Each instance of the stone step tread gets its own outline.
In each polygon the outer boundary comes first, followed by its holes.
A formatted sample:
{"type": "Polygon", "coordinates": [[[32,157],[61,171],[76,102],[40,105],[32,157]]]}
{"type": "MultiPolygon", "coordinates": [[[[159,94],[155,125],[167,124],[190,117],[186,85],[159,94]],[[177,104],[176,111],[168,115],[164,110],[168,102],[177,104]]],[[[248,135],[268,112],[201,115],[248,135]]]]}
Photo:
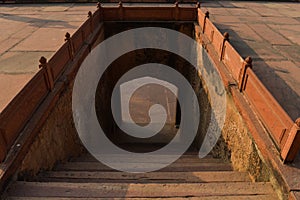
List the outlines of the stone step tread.
{"type": "Polygon", "coordinates": [[[8,195],[11,196],[34,197],[69,197],[92,198],[99,197],[107,198],[114,197],[112,198],[134,197],[138,198],[143,197],[186,197],[228,196],[255,195],[272,195],[274,192],[270,183],[260,182],[253,183],[251,182],[205,183],[194,183],[166,184],[162,183],[150,184],[144,184],[108,183],[77,183],[55,182],[27,182],[17,181],[8,191],[8,195]]]}
{"type": "MultiPolygon", "coordinates": [[[[224,195],[216,196],[203,196],[202,195],[201,200],[272,200],[277,199],[277,196],[276,196],[272,194],[264,194],[260,195],[232,195],[222,196],[224,195]]],[[[124,197],[126,198],[110,198],[108,199],[119,200],[166,200],[170,199],[175,200],[199,200],[199,197],[167,197],[159,198],[161,197],[155,198],[130,198],[124,197]]],[[[85,197],[81,198],[74,198],[54,197],[10,197],[6,200],[78,200],[82,199],[86,200],[86,198],[85,197]]],[[[88,198],[88,200],[103,200],[103,198],[88,198]]]]}
{"type": "MultiPolygon", "coordinates": [[[[214,158],[210,155],[207,156],[203,158],[199,158],[196,153],[196,155],[189,154],[191,155],[183,155],[175,162],[203,162],[212,163],[210,162],[217,163],[224,162],[223,160],[216,158],[214,158]]],[[[89,154],[87,154],[82,156],[73,158],[70,159],[69,162],[99,162],[96,158],[89,154]]],[[[166,159],[164,158],[169,158],[169,155],[161,155],[161,160],[163,161],[166,159]]],[[[113,156],[111,157],[117,159],[123,156],[121,155],[114,155],[116,156],[113,156]]],[[[147,159],[145,158],[144,162],[154,162],[150,159],[147,159]]],[[[134,159],[128,159],[129,162],[136,162],[136,160],[134,159]]]]}
{"type": "Polygon", "coordinates": [[[223,171],[217,172],[219,171],[213,172],[208,171],[202,172],[160,172],[138,173],[112,172],[97,172],[75,171],[51,171],[47,172],[40,173],[37,180],[45,182],[90,182],[105,183],[109,182],[132,183],[151,183],[155,182],[172,183],[195,183],[218,182],[250,182],[251,180],[247,172],[243,172],[223,171]]]}
{"type": "MultiPolygon", "coordinates": [[[[231,171],[232,167],[230,163],[219,163],[193,162],[188,163],[182,162],[176,162],[164,168],[159,170],[160,171],[178,172],[179,171],[231,171]]],[[[70,171],[68,170],[75,171],[115,171],[117,170],[112,169],[105,165],[99,162],[68,162],[66,163],[62,163],[57,165],[54,169],[54,171],[70,171]]],[[[142,163],[144,166],[144,170],[150,169],[150,170],[156,166],[159,166],[160,163],[142,163]]],[[[129,165],[127,162],[126,167],[127,165],[130,170],[136,166],[140,166],[141,163],[130,163],[129,165]]]]}

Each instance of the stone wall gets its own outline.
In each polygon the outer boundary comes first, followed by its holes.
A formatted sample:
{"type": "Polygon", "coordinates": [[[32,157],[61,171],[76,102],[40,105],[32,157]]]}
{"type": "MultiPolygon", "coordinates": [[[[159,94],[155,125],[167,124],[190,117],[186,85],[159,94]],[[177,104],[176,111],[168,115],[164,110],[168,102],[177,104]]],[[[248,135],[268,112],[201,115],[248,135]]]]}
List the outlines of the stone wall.
{"type": "Polygon", "coordinates": [[[23,161],[19,171],[21,176],[29,175],[31,176],[36,174],[40,170],[45,170],[50,169],[59,161],[63,161],[73,156],[77,156],[84,151],[79,139],[73,122],[72,111],[72,102],[71,104],[72,90],[68,87],[61,96],[58,101],[54,108],[35,139],[23,161]]]}
{"type": "Polygon", "coordinates": [[[213,156],[222,158],[226,161],[230,161],[232,164],[234,169],[238,171],[248,172],[254,181],[269,181],[269,175],[268,171],[266,167],[259,156],[256,146],[252,137],[245,124],[244,123],[242,118],[236,108],[230,95],[227,95],[227,112],[226,117],[225,124],[222,131],[222,134],[217,144],[214,148],[212,152],[213,156]]]}
{"type": "MultiPolygon", "coordinates": [[[[223,127],[221,136],[213,149],[211,153],[214,157],[222,158],[226,162],[231,162],[234,169],[238,171],[248,172],[254,181],[267,181],[271,178],[265,165],[259,155],[257,148],[253,139],[239,112],[236,107],[230,93],[227,89],[226,94],[226,116],[225,123],[223,127]]],[[[203,86],[201,92],[206,94],[200,94],[200,99],[201,109],[203,109],[210,114],[211,109],[209,105],[210,97],[207,89],[206,88],[205,81],[206,80],[202,81],[203,86]]],[[[195,37],[198,42],[200,42],[200,34],[196,31],[200,31],[197,29],[195,29],[195,37]]],[[[203,118],[207,122],[204,124],[209,124],[209,117],[207,113],[203,118]]],[[[198,55],[204,55],[203,49],[199,51],[198,55]]],[[[201,77],[201,73],[199,69],[198,75],[201,77]]],[[[205,131],[205,128],[202,128],[202,131],[205,131]]],[[[215,52],[211,52],[212,54],[215,52]]]]}

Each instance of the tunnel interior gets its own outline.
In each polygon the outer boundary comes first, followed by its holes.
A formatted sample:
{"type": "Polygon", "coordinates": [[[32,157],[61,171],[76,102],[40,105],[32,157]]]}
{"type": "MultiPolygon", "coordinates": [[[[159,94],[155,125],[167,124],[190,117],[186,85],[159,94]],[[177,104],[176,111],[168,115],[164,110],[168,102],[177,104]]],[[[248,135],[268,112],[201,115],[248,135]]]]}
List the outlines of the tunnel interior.
{"type": "MultiPolygon", "coordinates": [[[[130,123],[124,113],[127,105],[131,117],[134,122],[140,126],[145,127],[150,123],[149,110],[154,104],[159,104],[163,106],[167,113],[166,123],[159,133],[153,136],[146,138],[140,138],[132,136],[124,132],[116,123],[113,116],[111,99],[113,91],[119,79],[130,70],[138,66],[149,63],[156,63],[169,66],[177,71],[188,80],[194,91],[197,96],[199,106],[201,111],[197,134],[190,149],[199,149],[203,141],[210,117],[210,111],[209,96],[203,88],[203,82],[198,74],[198,70],[190,63],[179,55],[164,50],[147,48],[149,49],[138,49],[127,53],[114,60],[105,71],[98,84],[96,95],[95,104],[98,120],[107,137],[116,145],[128,151],[137,152],[147,152],[154,151],[163,147],[176,137],[177,132],[180,127],[181,117],[181,108],[176,97],[180,92],[176,86],[171,83],[167,83],[162,80],[155,80],[163,82],[160,84],[147,84],[136,89],[130,98],[128,106],[123,100],[128,92],[125,87],[132,87],[153,78],[151,77],[143,77],[129,81],[116,88],[120,94],[118,106],[113,105],[118,112],[121,119],[122,123],[130,123]],[[175,89],[171,91],[168,87],[162,86],[166,84],[175,89]]],[[[104,34],[105,39],[124,31],[131,29],[143,27],[160,27],[175,30],[188,36],[194,38],[194,23],[175,22],[104,22],[104,34]]],[[[160,112],[154,114],[154,117],[160,117],[160,112]]],[[[182,44],[178,43],[180,49],[182,44]]]]}

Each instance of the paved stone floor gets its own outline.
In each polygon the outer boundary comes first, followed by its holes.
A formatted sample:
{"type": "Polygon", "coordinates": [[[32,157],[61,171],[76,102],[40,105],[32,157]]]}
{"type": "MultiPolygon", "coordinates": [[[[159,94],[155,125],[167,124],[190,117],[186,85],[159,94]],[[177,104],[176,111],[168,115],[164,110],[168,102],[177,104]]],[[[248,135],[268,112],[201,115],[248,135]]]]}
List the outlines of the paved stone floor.
{"type": "Polygon", "coordinates": [[[230,41],[240,54],[243,57],[251,56],[253,59],[253,69],[264,84],[290,116],[294,120],[300,116],[300,3],[273,2],[215,1],[202,4],[202,10],[210,12],[210,18],[221,32],[228,32],[230,35],[230,41]]]}
{"type": "Polygon", "coordinates": [[[0,112],[24,86],[33,76],[38,71],[39,59],[42,55],[49,59],[53,54],[64,42],[64,36],[67,31],[72,34],[87,18],[88,11],[94,11],[97,5],[93,4],[36,4],[18,5],[20,4],[0,5],[0,92],[0,112]]]}
{"type": "MultiPolygon", "coordinates": [[[[300,116],[300,4],[298,3],[225,1],[210,1],[207,3],[202,3],[202,9],[210,11],[210,18],[222,32],[226,31],[230,33],[230,40],[233,45],[243,57],[252,56],[253,60],[254,70],[273,95],[292,118],[295,119],[300,116]]],[[[64,34],[68,31],[72,34],[86,18],[89,10],[93,11],[96,9],[95,4],[29,4],[25,5],[15,4],[9,5],[1,5],[0,12],[0,112],[8,103],[38,70],[38,60],[42,55],[48,58],[59,48],[64,41],[64,34]]]]}

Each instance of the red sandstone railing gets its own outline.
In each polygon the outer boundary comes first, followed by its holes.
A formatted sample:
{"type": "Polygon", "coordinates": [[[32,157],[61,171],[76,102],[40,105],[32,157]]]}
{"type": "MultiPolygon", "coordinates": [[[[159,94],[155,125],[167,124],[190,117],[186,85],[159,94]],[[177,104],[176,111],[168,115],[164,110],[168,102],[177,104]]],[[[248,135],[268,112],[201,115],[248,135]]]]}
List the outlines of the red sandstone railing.
{"type": "MultiPolygon", "coordinates": [[[[98,10],[93,14],[89,12],[89,19],[71,36],[66,33],[66,42],[55,54],[48,62],[45,58],[40,58],[40,71],[33,78],[2,112],[0,116],[0,161],[3,161],[11,147],[24,128],[27,123],[42,103],[51,93],[51,91],[69,65],[76,58],[82,61],[87,53],[79,52],[87,42],[90,51],[93,43],[91,40],[96,38],[96,34],[100,32],[102,21],[146,21],[150,20],[163,21],[197,21],[202,29],[203,33],[210,41],[217,53],[220,59],[226,66],[238,84],[240,91],[243,92],[253,108],[271,135],[280,150],[282,158],[287,161],[293,160],[299,148],[300,140],[300,132],[299,130],[300,122],[294,123],[256,76],[251,68],[252,66],[250,58],[244,60],[231,45],[228,40],[228,35],[222,35],[219,31],[208,18],[208,13],[203,13],[200,9],[181,7],[176,2],[175,6],[165,7],[125,7],[121,4],[117,7],[102,7],[98,3],[98,10]],[[93,31],[95,38],[90,39],[93,31]]],[[[73,69],[73,73],[66,74],[70,82],[75,75],[77,71],[73,69]]],[[[81,65],[79,60],[75,68],[81,65]]]]}
{"type": "Polygon", "coordinates": [[[240,91],[244,94],[251,105],[270,134],[277,146],[281,154],[282,159],[285,161],[293,161],[300,147],[300,118],[294,122],[292,120],[261,82],[252,69],[252,61],[250,57],[243,59],[230,43],[228,39],[229,35],[226,32],[223,36],[221,33],[213,24],[209,19],[209,12],[204,13],[198,7],[198,22],[202,29],[202,31],[206,36],[214,47],[220,59],[225,65],[237,83],[240,91]]]}
{"type": "Polygon", "coordinates": [[[157,21],[194,21],[197,17],[197,13],[194,8],[188,7],[180,7],[178,3],[175,3],[175,6],[172,5],[168,7],[150,7],[146,6],[141,8],[142,7],[124,7],[120,2],[118,7],[102,7],[100,14],[103,20],[106,21],[148,21],[154,20],[157,21]]]}

